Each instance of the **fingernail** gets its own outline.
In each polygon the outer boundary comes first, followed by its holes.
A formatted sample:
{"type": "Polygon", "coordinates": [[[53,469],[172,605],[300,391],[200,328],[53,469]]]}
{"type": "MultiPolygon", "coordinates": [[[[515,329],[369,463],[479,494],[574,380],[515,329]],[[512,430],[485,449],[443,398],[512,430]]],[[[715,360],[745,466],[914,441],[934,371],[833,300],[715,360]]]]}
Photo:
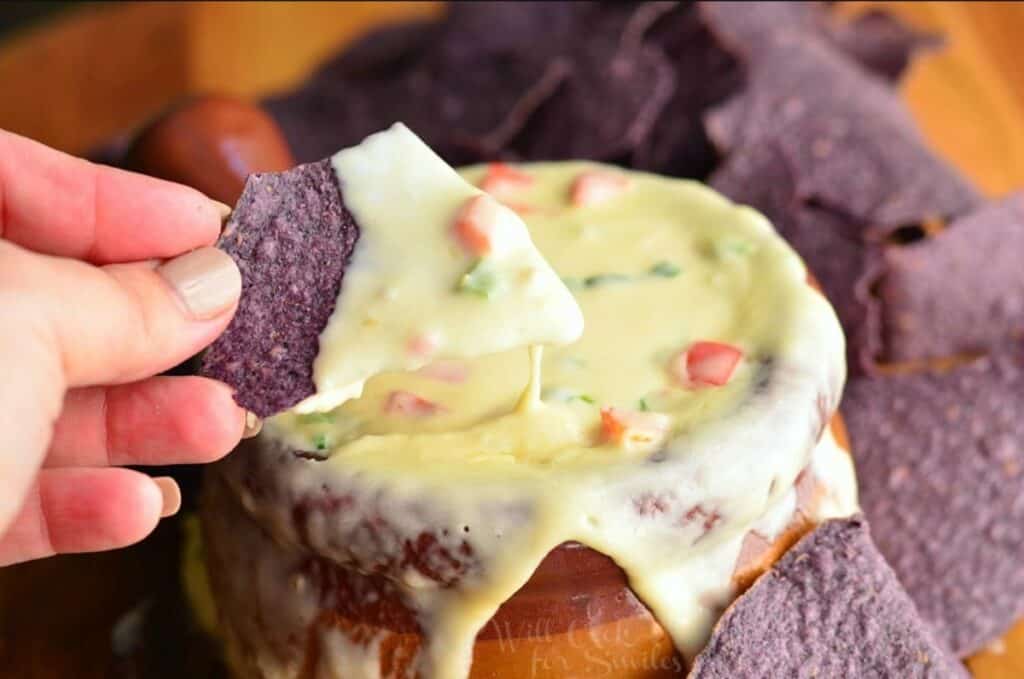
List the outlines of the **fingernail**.
{"type": "Polygon", "coordinates": [[[244,439],[252,438],[260,433],[263,425],[262,419],[250,411],[246,411],[245,418],[245,425],[242,437],[244,439]]]}
{"type": "Polygon", "coordinates": [[[228,308],[237,301],[241,288],[241,278],[238,268],[229,255],[214,247],[203,247],[170,260],[158,267],[157,271],[174,289],[190,312],[198,319],[204,319],[216,316],[228,308]]]}
{"type": "Polygon", "coordinates": [[[217,209],[221,219],[222,223],[226,221],[230,216],[232,212],[232,207],[228,205],[218,201],[210,199],[217,209]]]}
{"type": "Polygon", "coordinates": [[[162,500],[161,518],[169,517],[177,513],[181,506],[181,492],[179,486],[173,478],[169,477],[154,477],[153,480],[161,492],[162,500]]]}

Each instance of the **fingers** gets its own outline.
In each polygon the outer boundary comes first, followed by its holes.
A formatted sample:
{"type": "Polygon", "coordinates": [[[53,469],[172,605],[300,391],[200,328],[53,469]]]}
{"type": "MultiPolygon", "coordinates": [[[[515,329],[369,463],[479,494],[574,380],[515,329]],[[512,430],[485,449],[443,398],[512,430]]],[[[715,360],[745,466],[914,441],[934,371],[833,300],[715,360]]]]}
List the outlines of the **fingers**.
{"type": "Polygon", "coordinates": [[[74,260],[38,255],[0,240],[0,327],[18,328],[18,335],[6,338],[19,350],[27,350],[29,344],[41,342],[59,357],[66,388],[132,382],[168,369],[203,348],[223,331],[235,309],[242,285],[239,271],[229,256],[214,248],[202,248],[159,265],[155,262],[94,267],[74,260]]]}
{"type": "Polygon", "coordinates": [[[96,164],[58,152],[31,140],[0,130],[0,237],[36,252],[85,260],[99,264],[168,257],[215,242],[227,207],[212,201],[191,188],[96,164]]]}
{"type": "Polygon", "coordinates": [[[176,513],[180,506],[180,490],[170,478],[153,479],[141,473],[124,469],[108,468],[104,469],[48,469],[42,471],[13,522],[0,539],[0,566],[61,553],[100,551],[126,546],[139,541],[153,530],[161,517],[176,513]]]}
{"type": "Polygon", "coordinates": [[[246,411],[235,404],[229,387],[216,381],[198,377],[156,377],[140,382],[106,388],[97,387],[73,390],[66,395],[45,463],[46,467],[178,464],[212,462],[234,449],[245,429],[246,411]]]}
{"type": "Polygon", "coordinates": [[[50,438],[53,424],[59,416],[64,392],[63,377],[58,357],[41,341],[34,341],[34,334],[30,329],[21,327],[5,316],[0,298],[0,485],[0,534],[21,508],[25,496],[42,463],[50,438]]]}

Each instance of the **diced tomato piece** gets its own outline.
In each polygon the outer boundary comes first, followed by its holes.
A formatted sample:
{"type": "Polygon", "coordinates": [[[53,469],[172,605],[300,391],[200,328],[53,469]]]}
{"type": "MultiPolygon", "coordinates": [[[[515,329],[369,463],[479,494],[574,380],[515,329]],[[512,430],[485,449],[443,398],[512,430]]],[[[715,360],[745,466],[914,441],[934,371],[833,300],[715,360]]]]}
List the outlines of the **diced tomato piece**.
{"type": "Polygon", "coordinates": [[[491,252],[494,242],[494,232],[497,227],[499,205],[490,197],[486,195],[478,195],[468,200],[459,213],[455,223],[454,232],[462,247],[471,254],[478,256],[485,256],[491,252]]]}
{"type": "Polygon", "coordinates": [[[688,352],[687,367],[692,381],[719,386],[728,383],[743,356],[743,351],[734,346],[720,342],[702,341],[691,346],[688,352]]]}
{"type": "Polygon", "coordinates": [[[663,442],[671,425],[671,418],[665,414],[652,412],[634,411],[604,406],[601,410],[602,439],[607,442],[618,444],[625,448],[633,450],[651,448],[655,447],[663,442]]]}
{"type": "Polygon", "coordinates": [[[570,198],[573,205],[580,207],[593,206],[606,202],[624,192],[629,184],[629,179],[623,175],[604,171],[589,171],[581,174],[575,179],[570,189],[570,198]]]}
{"type": "Polygon", "coordinates": [[[674,357],[670,365],[670,371],[677,382],[686,387],[721,386],[728,383],[743,356],[742,350],[729,344],[711,341],[699,341],[674,357]]]}
{"type": "Polygon", "coordinates": [[[410,392],[402,390],[395,390],[390,393],[384,405],[385,412],[391,414],[418,417],[431,416],[445,410],[442,406],[410,392]]]}
{"type": "Polygon", "coordinates": [[[455,384],[462,383],[468,378],[469,372],[469,367],[464,363],[460,361],[450,360],[442,360],[425,366],[416,372],[426,377],[440,381],[455,384]]]}
{"type": "Polygon", "coordinates": [[[410,354],[421,357],[428,357],[436,353],[440,346],[440,336],[435,332],[424,332],[413,336],[409,341],[407,345],[407,349],[410,354]]]}
{"type": "Polygon", "coordinates": [[[505,196],[510,193],[524,188],[533,184],[534,178],[528,174],[509,165],[499,162],[495,162],[488,165],[486,174],[480,184],[481,189],[497,197],[505,196]]]}
{"type": "Polygon", "coordinates": [[[620,442],[625,431],[625,424],[615,409],[605,407],[600,410],[601,417],[602,439],[609,442],[620,442]]]}

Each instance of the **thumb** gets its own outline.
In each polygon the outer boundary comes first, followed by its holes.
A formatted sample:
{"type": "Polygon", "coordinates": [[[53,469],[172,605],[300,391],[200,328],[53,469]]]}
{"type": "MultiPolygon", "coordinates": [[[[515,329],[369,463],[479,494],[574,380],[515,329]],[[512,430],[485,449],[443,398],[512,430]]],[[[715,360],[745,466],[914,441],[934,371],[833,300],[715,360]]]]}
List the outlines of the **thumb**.
{"type": "Polygon", "coordinates": [[[172,367],[212,342],[226,328],[237,305],[242,280],[234,261],[225,253],[213,247],[203,247],[162,263],[156,261],[95,267],[83,262],[33,253],[0,240],[0,314],[12,328],[27,329],[21,336],[45,343],[58,359],[64,388],[135,381],[172,367]]]}

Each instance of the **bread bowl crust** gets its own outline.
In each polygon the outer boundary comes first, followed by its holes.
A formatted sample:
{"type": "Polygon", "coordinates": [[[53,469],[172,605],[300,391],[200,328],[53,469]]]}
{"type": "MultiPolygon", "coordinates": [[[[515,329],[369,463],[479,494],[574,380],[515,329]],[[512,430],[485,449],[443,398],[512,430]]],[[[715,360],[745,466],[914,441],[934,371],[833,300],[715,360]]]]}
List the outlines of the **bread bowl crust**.
{"type": "MultiPolygon", "coordinates": [[[[227,655],[236,676],[268,678],[314,677],[326,652],[322,640],[330,629],[345,635],[350,643],[376,646],[383,677],[399,677],[409,670],[422,641],[413,611],[404,604],[400,590],[387,575],[364,575],[307,552],[300,557],[282,546],[244,510],[236,494],[215,469],[207,480],[202,508],[208,568],[225,635],[227,655]],[[317,607],[301,622],[290,624],[287,616],[273,621],[274,630],[257,623],[247,588],[238,584],[236,573],[258,562],[292,559],[291,568],[275,563],[294,575],[280,583],[282,597],[302,587],[316,590],[317,607]],[[266,653],[278,659],[268,667],[266,653]]],[[[611,559],[579,543],[562,543],[548,554],[525,585],[503,604],[477,636],[470,677],[563,676],[566,668],[617,663],[617,677],[684,676],[687,667],[666,632],[630,588],[625,574],[611,559]]],[[[815,510],[827,490],[807,470],[797,479],[797,509],[787,526],[771,541],[752,532],[748,533],[732,576],[736,594],[744,591],[814,525],[815,510]]],[[[849,446],[840,415],[832,416],[829,427],[839,447],[849,455],[849,446]]]]}

